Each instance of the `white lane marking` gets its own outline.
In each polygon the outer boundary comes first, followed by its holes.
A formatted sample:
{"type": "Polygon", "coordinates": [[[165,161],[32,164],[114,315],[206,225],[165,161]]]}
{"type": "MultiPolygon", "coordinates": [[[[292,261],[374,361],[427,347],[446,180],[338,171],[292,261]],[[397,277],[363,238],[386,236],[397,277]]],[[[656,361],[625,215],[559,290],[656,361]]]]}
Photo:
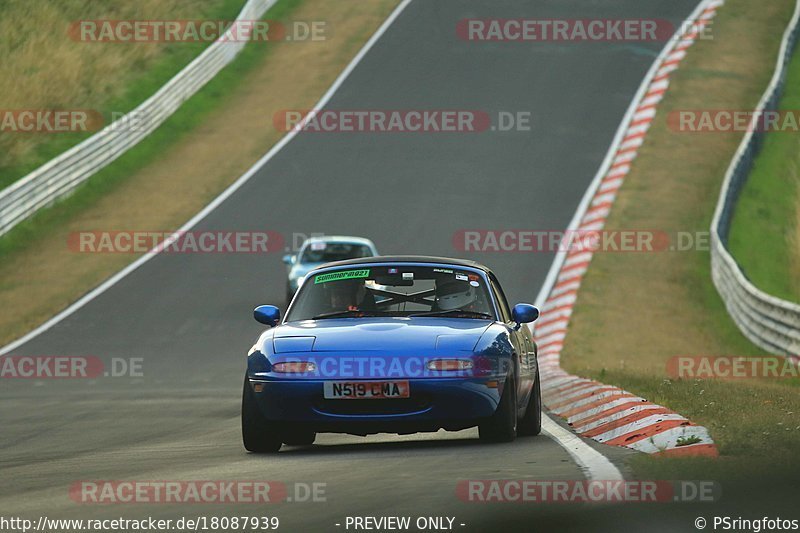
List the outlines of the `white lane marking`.
{"type": "Polygon", "coordinates": [[[575,461],[589,480],[620,480],[624,479],[620,471],[613,465],[609,459],[588,445],[576,435],[560,426],[543,412],[542,419],[542,429],[544,433],[553,439],[566,450],[575,461]]]}
{"type": "MultiPolygon", "coordinates": [[[[0,356],[4,355],[35,338],[70,316],[113,286],[126,276],[157,255],[159,246],[154,248],[92,290],[61,312],[20,338],[0,348],[0,356]]],[[[298,130],[289,132],[246,172],[190,220],[172,234],[169,238],[176,237],[196,225],[240,188],[287,144],[297,135],[298,130]]],[[[403,0],[364,45],[312,109],[320,109],[327,103],[363,58],[409,4],[412,0],[403,0]]]]}
{"type": "MultiPolygon", "coordinates": [[[[580,202],[567,228],[567,232],[574,232],[580,224],[609,170],[620,146],[626,136],[635,133],[631,128],[632,119],[647,92],[668,88],[668,79],[651,84],[659,68],[663,67],[666,56],[674,52],[674,45],[679,38],[676,33],[665,45],[655,59],[642,81],[615,133],[614,137],[603,161],[580,202]]],[[[622,475],[611,462],[583,441],[575,434],[563,429],[547,417],[543,417],[543,423],[548,420],[548,427],[556,426],[554,437],[564,447],[563,439],[572,438],[573,444],[567,449],[576,461],[586,467],[586,476],[591,479],[605,479],[604,475],[611,473],[619,477],[613,479],[622,479],[622,475]],[[606,463],[594,463],[595,459],[598,454],[606,463]]],[[[562,268],[567,256],[567,250],[558,250],[535,301],[536,306],[543,309],[550,293],[559,278],[562,268]]],[[[701,0],[691,14],[686,19],[686,23],[695,20],[711,2],[701,0]]],[[[636,128],[636,132],[648,130],[649,124],[636,128]]]]}

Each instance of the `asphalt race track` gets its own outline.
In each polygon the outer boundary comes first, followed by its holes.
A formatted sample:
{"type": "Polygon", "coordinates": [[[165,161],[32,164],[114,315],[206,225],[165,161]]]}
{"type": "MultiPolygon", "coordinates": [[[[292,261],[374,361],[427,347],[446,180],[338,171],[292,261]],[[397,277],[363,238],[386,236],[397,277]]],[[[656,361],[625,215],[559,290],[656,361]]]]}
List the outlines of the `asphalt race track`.
{"type": "MultiPolygon", "coordinates": [[[[457,480],[494,478],[583,479],[584,475],[557,441],[547,437],[521,438],[509,445],[479,445],[476,431],[405,436],[383,435],[363,438],[322,434],[312,447],[287,447],[276,457],[248,455],[241,446],[239,412],[245,353],[261,330],[250,314],[256,304],[284,302],[285,271],[280,252],[268,254],[159,254],[52,329],[12,351],[13,355],[93,355],[108,363],[114,358],[142,358],[143,377],[57,381],[4,380],[0,394],[0,507],[8,514],[65,518],[223,515],[278,516],[284,531],[342,530],[347,515],[455,516],[457,529],[475,532],[509,517],[509,507],[466,504],[455,496],[457,480]],[[326,501],[268,505],[79,505],[69,498],[68,488],[78,480],[132,480],[274,480],[286,483],[326,483],[326,501]]],[[[454,248],[453,235],[461,229],[564,229],[602,161],[622,117],[663,42],[619,43],[469,43],[455,37],[456,21],[470,17],[599,18],[658,18],[680,24],[698,0],[560,0],[412,1],[354,70],[327,105],[332,109],[480,109],[489,113],[530,111],[531,131],[463,133],[303,133],[294,138],[243,186],[201,222],[194,230],[276,231],[291,241],[293,234],[355,234],[372,238],[382,253],[467,257],[486,263],[496,271],[512,302],[533,301],[553,259],[552,253],[465,253],[454,248]]],[[[514,508],[512,525],[524,529],[586,525],[606,511],[570,506],[514,508]]],[[[602,448],[614,460],[625,454],[618,449],[602,448]]]]}

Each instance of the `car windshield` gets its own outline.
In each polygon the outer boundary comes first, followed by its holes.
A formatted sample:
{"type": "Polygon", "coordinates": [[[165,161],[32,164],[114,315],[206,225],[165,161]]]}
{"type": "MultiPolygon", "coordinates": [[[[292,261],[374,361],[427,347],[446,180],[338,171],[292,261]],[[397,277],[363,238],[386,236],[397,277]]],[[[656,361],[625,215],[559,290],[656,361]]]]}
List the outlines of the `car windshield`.
{"type": "Polygon", "coordinates": [[[455,267],[412,266],[399,264],[395,266],[376,266],[353,267],[327,271],[309,276],[302,286],[287,317],[287,321],[314,320],[351,317],[380,316],[406,317],[411,316],[433,316],[495,320],[494,308],[484,277],[476,272],[455,267]]]}
{"type": "Polygon", "coordinates": [[[300,263],[324,263],[357,258],[371,257],[373,254],[371,250],[367,245],[356,243],[319,241],[310,243],[305,247],[300,257],[300,263]]]}

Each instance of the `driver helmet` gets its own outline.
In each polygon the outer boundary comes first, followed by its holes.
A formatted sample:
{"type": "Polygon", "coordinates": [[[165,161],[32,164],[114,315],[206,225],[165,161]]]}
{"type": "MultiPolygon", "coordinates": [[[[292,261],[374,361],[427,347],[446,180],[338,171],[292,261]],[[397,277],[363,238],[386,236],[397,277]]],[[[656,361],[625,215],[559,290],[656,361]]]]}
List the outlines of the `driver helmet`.
{"type": "Polygon", "coordinates": [[[358,280],[339,280],[326,283],[325,287],[330,303],[333,308],[347,308],[356,306],[360,296],[363,283],[358,280]]]}
{"type": "Polygon", "coordinates": [[[466,282],[453,281],[437,285],[436,294],[436,300],[439,309],[447,311],[463,308],[473,303],[477,300],[477,292],[475,288],[466,282]]]}

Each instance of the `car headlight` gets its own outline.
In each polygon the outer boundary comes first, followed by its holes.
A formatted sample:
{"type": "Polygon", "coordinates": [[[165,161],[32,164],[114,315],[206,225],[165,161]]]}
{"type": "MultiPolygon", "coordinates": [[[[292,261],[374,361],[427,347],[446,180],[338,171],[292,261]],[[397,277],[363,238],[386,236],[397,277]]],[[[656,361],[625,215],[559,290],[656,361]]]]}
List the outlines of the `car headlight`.
{"type": "Polygon", "coordinates": [[[280,373],[290,373],[294,374],[311,373],[316,371],[316,364],[313,362],[294,361],[292,362],[283,362],[275,363],[272,367],[273,372],[280,373]]]}
{"type": "Polygon", "coordinates": [[[452,371],[467,370],[473,368],[473,361],[466,359],[435,359],[427,362],[427,367],[429,370],[442,371],[452,371]]]}

